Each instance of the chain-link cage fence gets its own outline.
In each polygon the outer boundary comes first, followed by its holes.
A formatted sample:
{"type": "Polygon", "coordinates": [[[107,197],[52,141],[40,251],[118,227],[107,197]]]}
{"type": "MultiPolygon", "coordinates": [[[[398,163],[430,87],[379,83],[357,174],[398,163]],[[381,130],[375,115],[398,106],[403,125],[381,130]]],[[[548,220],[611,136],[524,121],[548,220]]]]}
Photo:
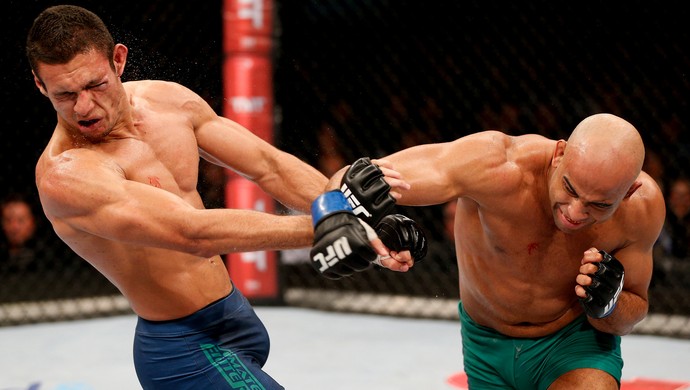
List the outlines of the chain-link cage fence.
{"type": "MultiPolygon", "coordinates": [[[[623,10],[609,3],[540,1],[514,4],[469,1],[349,0],[339,1],[275,0],[275,53],[276,145],[328,173],[362,156],[378,157],[414,144],[446,141],[485,129],[499,129],[512,134],[537,133],[554,138],[565,138],[581,119],[596,112],[611,112],[629,120],[642,132],[647,148],[646,170],[654,176],[668,197],[677,179],[688,174],[690,143],[688,128],[689,67],[687,13],[681,6],[666,8],[645,1],[628,2],[623,10]]],[[[281,252],[281,286],[287,304],[308,305],[330,310],[355,310],[399,315],[450,318],[457,317],[458,273],[445,221],[452,217],[443,205],[399,210],[423,224],[431,243],[430,255],[405,275],[374,269],[337,282],[319,277],[308,263],[306,250],[281,252]]],[[[125,79],[160,78],[182,82],[202,95],[220,112],[222,103],[221,63],[222,59],[221,1],[191,2],[146,1],[126,5],[76,1],[100,14],[131,52],[125,79]]],[[[55,122],[49,103],[34,88],[23,53],[23,39],[32,19],[47,3],[16,3],[20,16],[8,24],[3,59],[6,107],[14,107],[11,115],[5,115],[6,127],[17,139],[3,149],[2,189],[33,194],[33,165],[55,122]]],[[[672,216],[655,253],[655,271],[650,293],[650,316],[636,331],[690,337],[690,317],[688,238],[677,238],[690,217],[672,216]]],[[[44,279],[31,284],[21,273],[13,276],[25,290],[37,292],[36,298],[61,299],[44,279]]],[[[17,304],[3,274],[2,299],[17,304]]],[[[200,187],[206,196],[223,191],[206,188],[202,177],[200,187]]],[[[119,310],[125,310],[118,295],[109,295],[119,310]]],[[[54,267],[58,273],[73,266],[54,267]]],[[[75,279],[74,288],[86,283],[75,279]]]]}

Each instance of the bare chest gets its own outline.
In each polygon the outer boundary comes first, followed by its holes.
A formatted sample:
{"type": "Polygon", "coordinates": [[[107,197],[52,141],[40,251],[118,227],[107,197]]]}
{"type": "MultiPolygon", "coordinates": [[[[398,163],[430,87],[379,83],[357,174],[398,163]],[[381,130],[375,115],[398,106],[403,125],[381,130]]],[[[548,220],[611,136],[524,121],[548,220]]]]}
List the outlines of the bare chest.
{"type": "Polygon", "coordinates": [[[507,206],[481,207],[477,203],[470,202],[460,209],[457,227],[459,233],[456,238],[465,254],[477,260],[481,259],[489,262],[494,266],[504,265],[513,271],[536,272],[545,268],[554,269],[554,266],[576,271],[585,250],[607,244],[601,238],[601,227],[594,226],[576,234],[567,234],[559,230],[555,225],[552,214],[538,202],[524,201],[507,206]]]}
{"type": "Polygon", "coordinates": [[[192,191],[196,190],[198,172],[199,154],[197,144],[192,130],[174,123],[170,120],[163,120],[155,124],[145,123],[140,124],[140,136],[136,138],[118,139],[107,146],[108,152],[116,161],[123,171],[127,179],[143,183],[172,192],[181,196],[192,191]]]}

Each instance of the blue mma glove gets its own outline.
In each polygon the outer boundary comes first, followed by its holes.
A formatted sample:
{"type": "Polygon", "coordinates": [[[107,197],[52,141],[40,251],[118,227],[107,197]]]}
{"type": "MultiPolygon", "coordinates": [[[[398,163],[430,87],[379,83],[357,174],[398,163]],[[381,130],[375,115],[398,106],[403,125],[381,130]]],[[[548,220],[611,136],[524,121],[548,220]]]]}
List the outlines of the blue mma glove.
{"type": "Polygon", "coordinates": [[[371,246],[370,241],[375,235],[373,229],[361,221],[354,213],[343,193],[337,190],[324,193],[315,199],[311,208],[314,230],[314,243],[310,252],[311,264],[320,274],[330,279],[339,279],[370,268],[370,263],[378,258],[377,254],[371,246]]]}
{"type": "Polygon", "coordinates": [[[579,299],[587,315],[596,319],[601,319],[611,314],[615,308],[616,304],[624,283],[624,267],[614,256],[604,251],[599,251],[603,258],[601,262],[597,263],[598,269],[594,274],[588,274],[592,279],[592,284],[584,287],[587,293],[587,297],[579,299]]]}

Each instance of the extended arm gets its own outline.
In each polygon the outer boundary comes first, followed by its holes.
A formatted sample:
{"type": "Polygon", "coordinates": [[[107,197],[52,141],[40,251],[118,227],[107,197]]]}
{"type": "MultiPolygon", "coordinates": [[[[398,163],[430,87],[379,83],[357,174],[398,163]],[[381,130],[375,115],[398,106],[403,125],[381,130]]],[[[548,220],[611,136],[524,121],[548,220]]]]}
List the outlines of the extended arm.
{"type": "Polygon", "coordinates": [[[246,210],[214,209],[210,210],[196,209],[176,195],[156,187],[126,179],[116,164],[88,150],[66,151],[54,166],[46,171],[37,183],[46,214],[56,226],[59,235],[64,228],[84,232],[107,239],[128,244],[171,249],[206,257],[229,252],[306,247],[312,242],[311,219],[307,216],[278,216],[246,210]]]}
{"type": "Polygon", "coordinates": [[[312,201],[323,192],[328,179],[314,168],[296,157],[278,149],[237,123],[218,115],[198,96],[194,95],[189,99],[194,102],[186,105],[190,111],[201,156],[211,162],[232,170],[256,183],[268,194],[289,208],[308,213],[312,201]]]}
{"type": "Polygon", "coordinates": [[[472,197],[481,197],[495,194],[507,185],[506,181],[515,166],[508,161],[506,152],[512,139],[501,132],[487,131],[469,135],[451,142],[430,144],[415,146],[398,152],[383,158],[392,164],[410,186],[409,190],[403,191],[398,203],[402,205],[417,206],[440,204],[465,196],[472,197]]]}

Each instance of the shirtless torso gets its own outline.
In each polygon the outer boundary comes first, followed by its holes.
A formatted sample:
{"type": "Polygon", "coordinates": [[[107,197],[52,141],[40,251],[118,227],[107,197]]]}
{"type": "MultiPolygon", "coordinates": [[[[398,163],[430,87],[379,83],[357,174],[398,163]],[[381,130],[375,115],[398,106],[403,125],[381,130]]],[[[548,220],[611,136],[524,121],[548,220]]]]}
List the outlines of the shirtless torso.
{"type": "MultiPolygon", "coordinates": [[[[138,315],[149,320],[166,320],[185,316],[228,294],[232,288],[227,270],[219,254],[240,251],[304,247],[311,245],[312,229],[310,216],[278,216],[246,210],[213,209],[205,211],[197,187],[199,157],[240,172],[258,183],[275,198],[294,209],[307,211],[312,200],[323,191],[327,179],[308,165],[266,143],[236,123],[218,116],[199,96],[178,84],[160,81],[138,81],[122,83],[108,65],[108,58],[95,51],[79,55],[67,64],[40,66],[42,82],[36,82],[42,92],[50,97],[58,113],[58,125],[36,167],[36,181],[44,211],[58,234],[75,252],[88,261],[120,289],[138,315]]],[[[125,47],[117,45],[115,67],[124,67],[125,47]]]]}
{"type": "MultiPolygon", "coordinates": [[[[477,323],[514,337],[538,337],[550,334],[562,328],[583,312],[574,290],[584,252],[592,247],[616,254],[626,268],[626,279],[619,305],[626,309],[608,319],[596,320],[602,328],[613,333],[625,333],[646,314],[647,291],[652,269],[651,249],[663,221],[663,198],[654,181],[643,172],[637,179],[641,186],[629,197],[609,202],[620,206],[611,214],[606,207],[597,210],[599,199],[585,199],[593,204],[581,222],[575,223],[563,214],[574,197],[568,194],[563,177],[570,178],[569,184],[580,184],[581,196],[589,186],[574,170],[557,170],[552,163],[558,148],[565,141],[553,141],[537,135],[513,137],[497,132],[489,131],[468,136],[452,142],[419,146],[386,157],[412,186],[399,203],[410,205],[438,204],[457,199],[455,238],[460,280],[460,291],[464,309],[477,323]]],[[[574,220],[576,211],[565,211],[574,220]]],[[[593,196],[605,192],[589,191],[593,196]]]]}
{"type": "MultiPolygon", "coordinates": [[[[165,190],[197,209],[203,208],[196,186],[199,155],[193,132],[178,124],[188,122],[181,113],[169,112],[148,102],[146,96],[135,96],[146,87],[130,83],[126,88],[135,112],[134,125],[137,132],[130,136],[116,139],[82,148],[74,148],[70,137],[60,128],[53,137],[38,164],[37,179],[45,203],[52,204],[48,197],[55,196],[44,191],[43,178],[59,173],[57,180],[74,180],[75,183],[63,183],[67,191],[74,192],[73,188],[87,188],[87,184],[73,185],[79,180],[89,181],[88,188],[101,180],[110,182],[110,175],[124,186],[130,185],[129,180],[165,190]]],[[[85,225],[75,226],[48,205],[46,212],[59,236],[119,288],[132,304],[134,310],[146,318],[175,317],[190,313],[206,304],[229,293],[231,286],[227,271],[220,256],[205,258],[191,254],[141,243],[123,241],[99,234],[98,224],[107,223],[98,217],[86,215],[89,220],[85,225]]],[[[128,199],[120,199],[116,207],[136,209],[142,205],[128,205],[127,202],[143,202],[133,196],[128,199]]],[[[129,221],[122,219],[117,230],[138,230],[143,226],[127,225],[129,221]]],[[[75,193],[54,200],[68,202],[75,193]]],[[[162,207],[163,205],[150,204],[145,207],[162,207]]],[[[99,187],[92,187],[88,191],[98,191],[99,187]]]]}

